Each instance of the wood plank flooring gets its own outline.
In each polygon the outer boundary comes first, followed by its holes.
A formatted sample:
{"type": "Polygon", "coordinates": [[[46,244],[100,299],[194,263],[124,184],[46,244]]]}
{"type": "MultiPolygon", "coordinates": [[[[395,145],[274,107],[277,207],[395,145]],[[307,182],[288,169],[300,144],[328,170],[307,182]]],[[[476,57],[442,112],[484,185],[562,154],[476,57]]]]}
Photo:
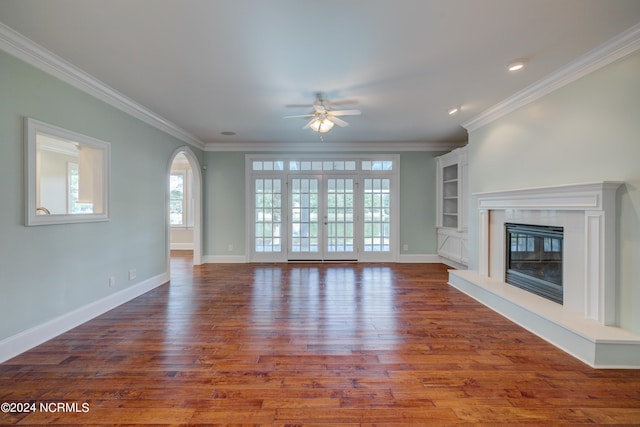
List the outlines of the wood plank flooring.
{"type": "Polygon", "coordinates": [[[597,424],[640,425],[640,370],[594,370],[448,286],[446,268],[438,264],[249,264],[191,266],[189,256],[176,254],[172,258],[172,281],[36,348],[0,365],[0,402],[67,405],[49,412],[0,413],[0,424],[100,424],[340,425],[452,425],[456,424],[529,425],[597,424]]]}

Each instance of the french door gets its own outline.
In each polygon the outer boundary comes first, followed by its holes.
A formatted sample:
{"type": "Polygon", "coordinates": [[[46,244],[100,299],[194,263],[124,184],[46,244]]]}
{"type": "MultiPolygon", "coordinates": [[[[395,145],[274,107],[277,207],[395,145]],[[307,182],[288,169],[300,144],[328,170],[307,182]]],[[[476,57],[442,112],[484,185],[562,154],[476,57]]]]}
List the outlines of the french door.
{"type": "Polygon", "coordinates": [[[328,176],[320,175],[307,176],[303,175],[288,175],[289,222],[288,255],[288,260],[357,260],[357,238],[356,234],[358,218],[356,214],[356,193],[357,181],[355,176],[333,174],[328,176]]]}
{"type": "Polygon", "coordinates": [[[277,155],[246,155],[247,231],[247,244],[250,262],[285,262],[289,260],[327,261],[332,260],[351,260],[367,262],[393,262],[397,258],[399,229],[398,207],[399,193],[399,155],[371,155],[362,157],[358,155],[297,155],[293,156],[277,155]]]}

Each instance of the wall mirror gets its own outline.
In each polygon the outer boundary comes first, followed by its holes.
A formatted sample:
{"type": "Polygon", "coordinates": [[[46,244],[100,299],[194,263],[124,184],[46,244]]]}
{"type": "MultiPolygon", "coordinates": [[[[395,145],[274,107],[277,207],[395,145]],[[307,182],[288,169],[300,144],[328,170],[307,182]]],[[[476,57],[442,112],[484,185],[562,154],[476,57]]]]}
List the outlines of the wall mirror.
{"type": "Polygon", "coordinates": [[[109,186],[110,144],[106,142],[29,118],[25,118],[26,175],[27,191],[26,202],[26,226],[109,220],[109,186]]]}

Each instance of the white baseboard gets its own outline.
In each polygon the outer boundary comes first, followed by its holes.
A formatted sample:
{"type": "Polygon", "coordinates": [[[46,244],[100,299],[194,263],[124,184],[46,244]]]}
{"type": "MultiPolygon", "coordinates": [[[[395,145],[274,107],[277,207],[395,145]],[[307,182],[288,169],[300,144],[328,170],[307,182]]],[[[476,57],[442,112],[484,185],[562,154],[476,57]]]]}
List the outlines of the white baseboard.
{"type": "Polygon", "coordinates": [[[442,261],[440,257],[436,254],[399,254],[397,261],[399,263],[441,263],[442,261]]]}
{"type": "Polygon", "coordinates": [[[467,265],[462,264],[456,261],[440,256],[440,262],[453,268],[459,270],[465,270],[467,269],[467,265]]]}
{"type": "MultiPolygon", "coordinates": [[[[399,255],[397,262],[400,263],[441,263],[442,259],[436,254],[413,254],[411,255],[399,255]]],[[[242,255],[206,255],[202,258],[203,263],[245,263],[249,262],[246,256],[242,255]]]]}
{"type": "Polygon", "coordinates": [[[202,262],[205,264],[212,263],[247,263],[248,261],[246,255],[204,255],[202,258],[202,262]]]}
{"type": "Polygon", "coordinates": [[[10,359],[47,341],[106,312],[139,296],[169,281],[169,273],[163,273],[149,279],[93,302],[41,324],[4,339],[0,343],[0,363],[10,359]]]}

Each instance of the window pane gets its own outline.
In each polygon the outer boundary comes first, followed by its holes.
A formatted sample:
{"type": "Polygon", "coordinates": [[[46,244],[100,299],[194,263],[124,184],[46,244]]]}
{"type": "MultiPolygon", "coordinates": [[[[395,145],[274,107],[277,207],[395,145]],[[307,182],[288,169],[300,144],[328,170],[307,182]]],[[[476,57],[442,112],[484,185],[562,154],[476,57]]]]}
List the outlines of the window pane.
{"type": "Polygon", "coordinates": [[[170,200],[170,225],[183,225],[183,205],[181,200],[170,200]]]}
{"type": "Polygon", "coordinates": [[[170,179],[170,198],[175,199],[182,199],[183,195],[184,185],[184,175],[180,174],[171,174],[170,179]]]}
{"type": "Polygon", "coordinates": [[[327,244],[326,250],[329,252],[354,252],[354,239],[353,212],[354,206],[353,187],[353,179],[337,178],[331,178],[327,180],[327,244]]]}
{"type": "Polygon", "coordinates": [[[170,194],[170,225],[184,225],[184,196],[185,198],[184,190],[185,178],[184,174],[170,174],[170,186],[169,190],[170,194]]]}
{"type": "Polygon", "coordinates": [[[318,180],[314,178],[292,178],[291,204],[291,248],[293,252],[305,253],[318,251],[318,188],[318,180]]]}

